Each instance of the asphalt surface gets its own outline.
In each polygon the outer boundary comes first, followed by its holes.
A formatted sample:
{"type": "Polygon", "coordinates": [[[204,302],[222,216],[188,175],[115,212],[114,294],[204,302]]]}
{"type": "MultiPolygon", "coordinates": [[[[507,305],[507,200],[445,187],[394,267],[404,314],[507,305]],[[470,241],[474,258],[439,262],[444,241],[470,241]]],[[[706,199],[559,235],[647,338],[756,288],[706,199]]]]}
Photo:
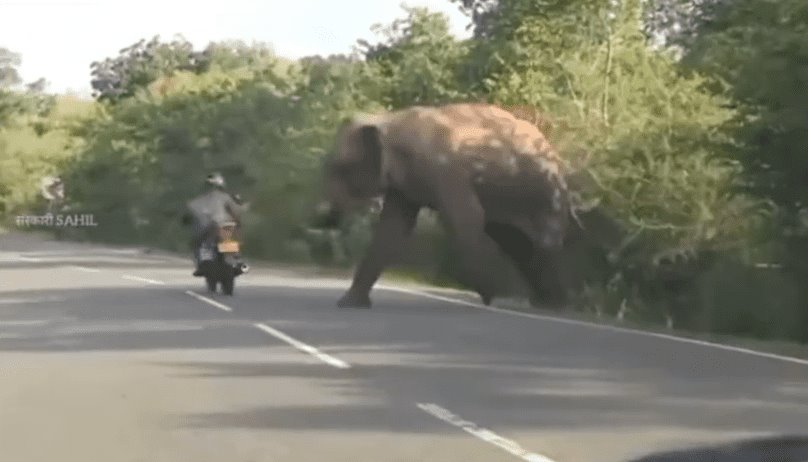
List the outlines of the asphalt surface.
{"type": "Polygon", "coordinates": [[[625,462],[654,453],[763,435],[808,433],[808,362],[745,352],[577,323],[490,310],[411,291],[376,289],[372,310],[337,309],[335,303],[348,281],[301,277],[263,268],[238,278],[234,297],[205,294],[203,280],[192,277],[189,261],[130,250],[43,241],[15,235],[0,235],[0,460],[12,462],[102,462],[441,461],[625,462]]]}

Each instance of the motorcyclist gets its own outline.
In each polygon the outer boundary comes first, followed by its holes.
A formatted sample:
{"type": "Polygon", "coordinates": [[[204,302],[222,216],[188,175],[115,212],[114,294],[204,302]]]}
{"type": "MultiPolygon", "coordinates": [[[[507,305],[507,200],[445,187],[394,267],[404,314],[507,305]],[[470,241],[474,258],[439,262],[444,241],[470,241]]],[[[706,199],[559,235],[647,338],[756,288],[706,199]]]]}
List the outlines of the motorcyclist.
{"type": "Polygon", "coordinates": [[[41,182],[40,189],[41,195],[47,200],[47,213],[54,213],[62,207],[65,197],[64,192],[64,183],[60,176],[45,176],[41,182]]]}
{"type": "Polygon", "coordinates": [[[241,203],[240,197],[232,195],[226,191],[224,178],[219,172],[213,172],[207,176],[206,181],[207,190],[187,203],[187,211],[184,222],[190,219],[193,225],[191,243],[196,267],[193,276],[204,276],[200,269],[200,249],[203,243],[207,240],[215,238],[215,232],[217,225],[230,221],[235,222],[238,230],[241,226],[241,215],[243,207],[241,203]]]}

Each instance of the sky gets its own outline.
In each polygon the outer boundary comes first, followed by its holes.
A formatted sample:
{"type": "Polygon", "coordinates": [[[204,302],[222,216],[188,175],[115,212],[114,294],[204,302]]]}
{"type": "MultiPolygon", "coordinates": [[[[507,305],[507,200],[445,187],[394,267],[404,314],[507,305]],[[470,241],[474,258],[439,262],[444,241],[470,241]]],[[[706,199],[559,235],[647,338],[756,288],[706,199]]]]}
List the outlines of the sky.
{"type": "Polygon", "coordinates": [[[90,94],[90,64],[94,61],[117,55],[119,50],[144,38],[149,39],[156,34],[168,42],[178,33],[200,50],[212,41],[235,40],[269,43],[279,56],[291,58],[317,54],[349,53],[358,38],[373,39],[372,25],[378,23],[387,24],[406,14],[400,5],[427,7],[431,10],[445,13],[449,17],[452,33],[459,37],[466,37],[469,20],[448,0],[297,0],[0,0],[0,46],[22,55],[20,74],[25,82],[32,82],[42,77],[48,81],[47,91],[61,93],[69,91],[86,96],[90,94]]]}

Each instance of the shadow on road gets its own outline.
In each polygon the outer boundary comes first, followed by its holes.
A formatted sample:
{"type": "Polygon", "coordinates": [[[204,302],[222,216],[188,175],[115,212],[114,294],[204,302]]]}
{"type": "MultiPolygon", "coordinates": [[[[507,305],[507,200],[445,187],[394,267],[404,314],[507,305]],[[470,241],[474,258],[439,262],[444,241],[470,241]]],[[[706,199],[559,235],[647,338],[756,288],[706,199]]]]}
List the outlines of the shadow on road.
{"type": "Polygon", "coordinates": [[[183,349],[249,348],[266,346],[266,336],[244,328],[245,322],[235,318],[223,316],[207,306],[198,302],[175,288],[155,286],[135,287],[94,288],[44,291],[40,290],[0,292],[0,352],[46,352],[57,353],[87,351],[101,351],[183,349]]]}
{"type": "MultiPolygon", "coordinates": [[[[370,311],[333,309],[334,292],[254,287],[229,301],[235,312],[225,314],[182,293],[182,288],[138,286],[44,291],[13,291],[0,294],[0,315],[0,352],[143,351],[162,349],[229,349],[267,347],[298,353],[250,325],[259,319],[351,363],[355,367],[342,371],[315,362],[300,352],[300,364],[279,362],[271,349],[263,361],[156,362],[170,373],[190,380],[228,378],[255,380],[257,386],[268,386],[292,378],[322,389],[340,400],[335,404],[275,404],[266,400],[223,411],[179,416],[180,427],[220,429],[345,430],[418,433],[459,431],[415,408],[415,402],[434,403],[459,413],[461,417],[506,434],[527,430],[566,431],[574,438],[580,432],[612,431],[632,434],[654,429],[665,432],[788,433],[804,431],[808,416],[808,379],[803,368],[769,364],[751,357],[732,365],[722,355],[695,357],[687,347],[638,342],[627,336],[523,320],[481,312],[420,303],[395,295],[376,295],[380,306],[370,311]]],[[[636,462],[679,461],[663,454],[636,462]]]]}
{"type": "Polygon", "coordinates": [[[786,436],[781,437],[745,440],[722,445],[708,446],[661,453],[651,454],[630,462],[803,462],[808,461],[808,436],[786,436]]]}
{"type": "MultiPolygon", "coordinates": [[[[581,371],[546,368],[496,368],[496,362],[464,365],[471,358],[457,358],[457,362],[427,362],[422,365],[366,365],[358,369],[342,373],[344,380],[338,380],[332,369],[308,365],[244,363],[188,363],[167,365],[186,377],[303,378],[345,398],[369,400],[373,402],[435,402],[452,409],[465,409],[469,414],[462,417],[483,422],[505,432],[524,428],[583,431],[602,428],[687,427],[715,431],[770,432],[773,428],[794,431],[803,427],[808,411],[808,404],[795,397],[778,396],[772,388],[757,391],[768,396],[757,402],[730,396],[721,397],[665,396],[664,391],[650,387],[638,393],[638,389],[647,387],[622,379],[620,371],[586,371],[583,378],[581,371]],[[765,413],[776,410],[769,419],[765,413]]],[[[190,416],[189,425],[216,428],[268,428],[305,430],[328,429],[337,424],[341,430],[365,430],[374,428],[376,423],[371,418],[342,420],[340,416],[368,415],[347,405],[330,408],[260,406],[230,413],[190,416]],[[312,419],[313,414],[323,418],[312,419]]],[[[419,431],[417,427],[402,421],[397,431],[419,431]]]]}

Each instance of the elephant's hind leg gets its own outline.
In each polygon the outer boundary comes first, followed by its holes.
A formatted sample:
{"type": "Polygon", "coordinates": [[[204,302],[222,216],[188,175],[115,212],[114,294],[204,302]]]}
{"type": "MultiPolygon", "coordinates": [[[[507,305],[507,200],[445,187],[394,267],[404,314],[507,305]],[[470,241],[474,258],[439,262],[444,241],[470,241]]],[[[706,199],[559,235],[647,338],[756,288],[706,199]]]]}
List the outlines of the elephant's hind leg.
{"type": "Polygon", "coordinates": [[[548,304],[558,306],[564,302],[563,291],[560,280],[559,272],[561,268],[558,254],[543,250],[533,243],[527,235],[515,226],[494,222],[486,224],[486,233],[497,243],[500,248],[515,264],[530,288],[530,301],[533,306],[540,306],[548,304]]]}
{"type": "Polygon", "coordinates": [[[526,265],[533,252],[533,246],[529,238],[522,232],[514,226],[497,222],[486,222],[485,227],[486,234],[493,239],[502,251],[517,264],[526,265]]]}
{"type": "Polygon", "coordinates": [[[536,287],[537,279],[533,265],[534,247],[527,235],[514,226],[502,223],[494,222],[487,222],[485,228],[486,234],[492,238],[505,255],[511,259],[529,287],[532,294],[536,292],[536,287]]]}
{"type": "Polygon", "coordinates": [[[356,269],[351,287],[338,302],[338,307],[371,307],[369,293],[384,269],[395,258],[405,245],[415,225],[420,207],[410,202],[400,192],[392,191],[386,194],[381,214],[369,247],[356,269]]]}
{"type": "Polygon", "coordinates": [[[444,188],[439,209],[441,219],[461,260],[461,267],[472,286],[480,296],[484,304],[489,305],[494,297],[496,290],[493,279],[486,271],[485,263],[491,256],[496,254],[496,244],[485,234],[485,216],[483,208],[472,189],[461,186],[456,183],[452,185],[444,183],[444,188]]]}
{"type": "Polygon", "coordinates": [[[563,270],[565,270],[562,252],[541,249],[537,249],[532,256],[529,268],[529,275],[534,283],[534,287],[533,294],[531,298],[531,304],[536,307],[547,307],[555,309],[560,309],[567,303],[567,294],[563,270]]]}

